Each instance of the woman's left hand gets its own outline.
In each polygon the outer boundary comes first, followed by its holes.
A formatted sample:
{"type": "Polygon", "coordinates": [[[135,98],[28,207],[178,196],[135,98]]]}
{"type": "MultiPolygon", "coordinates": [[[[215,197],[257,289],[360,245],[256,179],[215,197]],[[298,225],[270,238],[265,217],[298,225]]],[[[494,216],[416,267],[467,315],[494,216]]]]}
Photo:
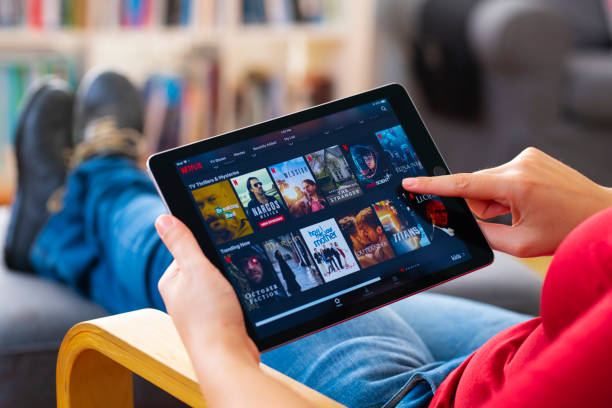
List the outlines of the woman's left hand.
{"type": "Polygon", "coordinates": [[[155,225],[160,236],[175,258],[160,280],[158,286],[167,309],[187,350],[209,407],[248,407],[253,408],[276,406],[309,407],[309,403],[284,384],[264,374],[259,365],[259,352],[247,334],[239,302],[231,285],[204,255],[191,232],[181,221],[170,215],[162,215],[156,221],[155,225]]]}
{"type": "Polygon", "coordinates": [[[179,220],[171,215],[161,215],[154,224],[161,238],[175,259],[159,281],[158,286],[167,309],[192,359],[196,356],[203,359],[214,358],[228,350],[234,358],[239,358],[247,364],[257,365],[259,358],[258,350],[247,334],[240,305],[233,288],[216,267],[206,258],[190,230],[179,220]]]}

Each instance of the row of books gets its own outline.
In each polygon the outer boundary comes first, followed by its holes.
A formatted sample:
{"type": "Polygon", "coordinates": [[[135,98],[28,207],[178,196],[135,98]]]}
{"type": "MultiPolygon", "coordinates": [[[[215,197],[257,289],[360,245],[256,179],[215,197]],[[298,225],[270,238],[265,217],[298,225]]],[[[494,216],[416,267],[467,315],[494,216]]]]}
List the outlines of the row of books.
{"type": "Polygon", "coordinates": [[[219,65],[216,50],[211,48],[202,48],[193,50],[185,59],[181,74],[155,74],[149,77],[143,88],[144,114],[144,131],[147,148],[149,153],[167,149],[214,135],[216,133],[219,108],[219,65]]]}
{"type": "Polygon", "coordinates": [[[244,23],[249,24],[261,24],[265,23],[274,24],[303,23],[329,23],[338,19],[341,12],[341,5],[339,0],[242,0],[242,18],[244,23]]]}
{"type": "Polygon", "coordinates": [[[334,92],[334,83],[330,76],[322,75],[309,75],[299,83],[292,81],[290,87],[286,79],[276,74],[256,69],[246,72],[238,86],[235,97],[235,126],[239,128],[330,101],[334,92]]]}
{"type": "Polygon", "coordinates": [[[319,75],[308,76],[298,87],[294,84],[290,87],[285,79],[278,75],[256,69],[246,71],[230,98],[234,98],[234,112],[230,112],[230,123],[222,123],[220,116],[220,104],[219,65],[217,56],[214,50],[205,48],[193,52],[185,61],[183,72],[179,75],[157,74],[150,77],[144,87],[145,124],[144,129],[148,152],[152,153],[213,136],[225,131],[246,126],[314,105],[326,102],[332,99],[333,91],[333,82],[330,77],[319,75]]]}
{"type": "MultiPolygon", "coordinates": [[[[92,27],[99,28],[178,26],[183,27],[213,26],[222,22],[230,3],[226,0],[46,0],[0,0],[0,26],[23,26],[35,29],[78,28],[92,27]]],[[[338,18],[341,4],[339,0],[239,0],[242,22],[248,24],[266,23],[273,24],[330,22],[338,18]]]]}
{"type": "Polygon", "coordinates": [[[77,28],[91,27],[96,28],[141,27],[162,26],[192,26],[213,25],[218,21],[227,3],[222,0],[63,0],[1,0],[0,5],[0,26],[23,26],[36,29],[77,28]]]}
{"type": "MultiPolygon", "coordinates": [[[[279,116],[286,113],[328,101],[333,97],[333,81],[328,77],[319,75],[307,77],[302,83],[289,86],[288,81],[278,75],[257,70],[247,70],[231,97],[236,110],[223,117],[230,123],[220,123],[220,69],[217,51],[213,46],[193,49],[185,58],[181,72],[174,74],[152,74],[142,87],[144,111],[144,135],[149,153],[166,149],[212,136],[231,127],[241,127],[279,116]]],[[[6,90],[0,94],[0,152],[11,143],[14,136],[20,108],[28,86],[39,77],[52,74],[68,80],[75,90],[82,75],[82,59],[78,55],[68,58],[64,56],[38,54],[27,59],[0,63],[0,89],[6,90]]]]}

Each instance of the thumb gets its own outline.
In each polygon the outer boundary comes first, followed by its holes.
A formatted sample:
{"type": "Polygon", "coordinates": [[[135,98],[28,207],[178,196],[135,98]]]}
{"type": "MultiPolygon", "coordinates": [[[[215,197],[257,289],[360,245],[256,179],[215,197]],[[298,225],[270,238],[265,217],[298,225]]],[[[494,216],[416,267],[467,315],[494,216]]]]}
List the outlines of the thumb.
{"type": "Polygon", "coordinates": [[[156,219],[155,226],[162,240],[174,258],[183,273],[195,270],[199,270],[203,267],[214,267],[205,256],[192,233],[182,222],[172,215],[167,214],[163,214],[156,219]]]}

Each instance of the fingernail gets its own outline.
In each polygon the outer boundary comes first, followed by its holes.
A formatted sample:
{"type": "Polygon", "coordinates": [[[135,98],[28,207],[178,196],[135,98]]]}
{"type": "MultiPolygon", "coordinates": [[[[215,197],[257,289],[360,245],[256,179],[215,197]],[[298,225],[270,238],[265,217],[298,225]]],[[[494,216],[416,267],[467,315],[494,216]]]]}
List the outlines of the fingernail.
{"type": "Polygon", "coordinates": [[[403,186],[406,188],[413,186],[417,183],[416,182],[413,178],[404,178],[402,182],[403,186]]]}
{"type": "Polygon", "coordinates": [[[173,226],[174,222],[173,217],[165,214],[158,217],[155,224],[158,231],[162,236],[164,234],[173,226]]]}

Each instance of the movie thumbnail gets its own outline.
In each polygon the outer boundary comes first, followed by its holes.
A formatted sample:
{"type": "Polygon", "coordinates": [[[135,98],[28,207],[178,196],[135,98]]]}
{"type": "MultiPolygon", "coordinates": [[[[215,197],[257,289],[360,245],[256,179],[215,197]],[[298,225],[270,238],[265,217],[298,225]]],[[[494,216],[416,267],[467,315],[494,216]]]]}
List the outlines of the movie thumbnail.
{"type": "Polygon", "coordinates": [[[396,254],[401,255],[431,244],[423,227],[418,221],[416,214],[398,201],[383,200],[375,203],[373,206],[376,214],[381,224],[391,243],[396,254]]]}
{"type": "Polygon", "coordinates": [[[265,254],[265,252],[260,245],[251,245],[245,248],[237,250],[224,257],[228,266],[229,276],[243,303],[249,312],[267,306],[276,304],[286,298],[287,294],[272,264],[265,254]]]}
{"type": "Polygon", "coordinates": [[[323,278],[317,268],[313,258],[300,235],[296,233],[287,233],[261,243],[277,274],[282,280],[285,291],[291,296],[320,285],[324,283],[323,278]]]}
{"type": "Polygon", "coordinates": [[[383,228],[377,216],[372,208],[369,206],[364,208],[349,212],[338,218],[338,224],[344,235],[348,237],[350,245],[361,267],[366,268],[384,261],[394,258],[395,254],[390,243],[384,233],[383,228]]]}
{"type": "Polygon", "coordinates": [[[301,229],[300,232],[307,246],[326,282],[348,275],[359,270],[359,267],[347,243],[343,237],[337,224],[334,219],[330,219],[301,229]]]}
{"type": "Polygon", "coordinates": [[[440,197],[434,195],[422,194],[416,194],[411,192],[407,192],[406,196],[408,206],[423,222],[421,223],[430,242],[438,245],[442,242],[450,242],[457,239],[455,229],[449,219],[449,214],[440,197]]]}
{"type": "Polygon", "coordinates": [[[327,202],[316,183],[303,157],[299,157],[270,167],[269,171],[277,185],[290,213],[293,217],[298,218],[322,210],[328,206],[327,202]]]}
{"type": "Polygon", "coordinates": [[[247,235],[253,233],[253,229],[240,205],[236,196],[230,185],[229,181],[223,181],[191,191],[193,197],[196,202],[207,227],[215,244],[221,244],[247,235]]]}
{"type": "Polygon", "coordinates": [[[394,127],[376,132],[376,136],[385,153],[396,172],[402,174],[412,177],[421,176],[428,176],[424,168],[417,156],[402,127],[398,125],[394,127]]]}
{"type": "Polygon", "coordinates": [[[266,169],[264,168],[231,179],[231,183],[237,194],[244,208],[250,221],[255,225],[262,228],[285,221],[287,216],[287,210],[274,183],[270,177],[266,169]]]}
{"type": "Polygon", "coordinates": [[[343,149],[349,153],[349,162],[361,186],[366,189],[370,188],[390,182],[392,177],[391,166],[380,146],[373,138],[368,137],[363,139],[361,143],[349,145],[343,145],[343,149]]]}
{"type": "Polygon", "coordinates": [[[337,204],[358,196],[362,195],[363,193],[342,152],[341,147],[337,145],[313,152],[305,156],[317,184],[330,205],[337,204]]]}

